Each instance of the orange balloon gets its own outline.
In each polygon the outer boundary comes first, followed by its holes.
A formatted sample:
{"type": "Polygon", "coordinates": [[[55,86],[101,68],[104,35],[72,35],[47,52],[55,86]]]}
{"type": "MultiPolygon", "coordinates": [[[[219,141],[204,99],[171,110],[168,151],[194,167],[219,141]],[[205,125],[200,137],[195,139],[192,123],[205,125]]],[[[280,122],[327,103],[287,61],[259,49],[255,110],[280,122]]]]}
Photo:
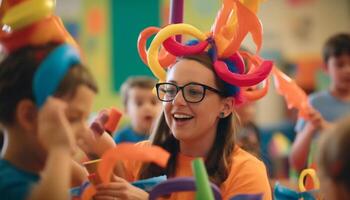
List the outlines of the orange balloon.
{"type": "Polygon", "coordinates": [[[266,95],[268,91],[269,85],[269,78],[267,78],[263,87],[259,89],[257,87],[252,90],[247,89],[243,89],[242,92],[242,96],[243,96],[245,100],[250,101],[255,101],[260,99],[266,95]]]}
{"type": "Polygon", "coordinates": [[[42,45],[51,42],[64,43],[68,43],[80,50],[78,45],[65,28],[60,18],[56,16],[52,16],[37,22],[31,25],[20,30],[7,33],[2,33],[0,37],[0,42],[5,48],[8,53],[10,53],[18,49],[28,45],[42,45]]]}
{"type": "Polygon", "coordinates": [[[259,6],[262,0],[240,0],[240,2],[250,9],[252,12],[257,13],[259,6]]]}
{"type": "MultiPolygon", "coordinates": [[[[162,167],[165,167],[170,156],[170,154],[159,146],[152,146],[154,145],[146,146],[140,146],[133,143],[121,143],[114,148],[109,150],[104,153],[98,166],[98,175],[103,183],[109,183],[115,166],[117,162],[121,160],[136,161],[153,162],[162,167]]],[[[82,196],[82,200],[90,200],[96,193],[95,187],[91,184],[84,192],[82,196]]]]}
{"type": "Polygon", "coordinates": [[[115,108],[110,108],[109,111],[109,118],[104,127],[107,132],[111,134],[116,130],[120,120],[122,116],[122,112],[115,108]]]}
{"type": "Polygon", "coordinates": [[[233,6],[234,5],[232,0],[224,0],[221,8],[217,15],[214,23],[212,27],[212,30],[214,38],[216,37],[216,35],[220,33],[222,28],[226,23],[228,18],[229,18],[230,13],[232,12],[233,6]]]}
{"type": "Polygon", "coordinates": [[[170,156],[169,153],[158,146],[139,146],[132,143],[120,143],[116,147],[105,152],[101,159],[102,159],[98,167],[98,173],[103,183],[109,183],[115,165],[117,161],[121,160],[140,161],[146,161],[150,162],[150,161],[154,162],[160,166],[165,167],[170,156]]]}
{"type": "MultiPolygon", "coordinates": [[[[147,53],[146,44],[148,38],[153,35],[159,32],[160,30],[160,28],[156,27],[149,27],[145,29],[140,33],[138,38],[137,49],[141,59],[145,65],[148,65],[147,57],[147,53]]],[[[160,51],[160,56],[159,61],[161,66],[163,67],[167,67],[176,61],[176,57],[167,52],[164,48],[161,48],[160,51]]]]}
{"type": "Polygon", "coordinates": [[[308,98],[306,93],[289,77],[277,68],[275,66],[272,71],[272,72],[274,79],[275,86],[278,93],[284,97],[287,103],[287,105],[289,109],[294,108],[298,109],[299,113],[300,116],[306,119],[308,119],[309,114],[311,109],[312,109],[308,101],[308,98]]]}
{"type": "MultiPolygon", "coordinates": [[[[218,46],[218,53],[219,57],[227,57],[238,50],[243,40],[250,31],[252,35],[253,40],[257,47],[257,51],[258,53],[262,45],[262,26],[259,20],[255,14],[250,10],[238,1],[236,0],[235,3],[235,10],[237,14],[237,23],[231,24],[227,24],[226,30],[231,28],[232,35],[231,33],[231,38],[224,37],[224,33],[221,32],[221,36],[225,38],[220,40],[218,46]]],[[[235,21],[231,19],[231,22],[235,22],[235,21]]],[[[233,15],[230,16],[233,17],[233,15]]]]}

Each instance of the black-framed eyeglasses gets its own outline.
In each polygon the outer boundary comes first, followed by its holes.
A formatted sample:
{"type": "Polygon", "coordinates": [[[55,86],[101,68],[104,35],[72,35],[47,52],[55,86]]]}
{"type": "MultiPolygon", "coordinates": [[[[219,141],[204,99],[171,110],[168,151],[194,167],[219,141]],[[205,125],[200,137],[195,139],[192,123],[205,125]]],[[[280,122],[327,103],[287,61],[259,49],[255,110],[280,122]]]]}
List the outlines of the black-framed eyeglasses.
{"type": "Polygon", "coordinates": [[[223,96],[223,93],[216,89],[206,85],[198,83],[191,82],[183,86],[179,86],[173,83],[157,83],[156,86],[158,99],[164,102],[169,102],[173,101],[180,89],[182,92],[182,94],[186,102],[192,103],[196,103],[200,102],[204,99],[206,92],[206,90],[209,90],[222,96],[223,96]]]}

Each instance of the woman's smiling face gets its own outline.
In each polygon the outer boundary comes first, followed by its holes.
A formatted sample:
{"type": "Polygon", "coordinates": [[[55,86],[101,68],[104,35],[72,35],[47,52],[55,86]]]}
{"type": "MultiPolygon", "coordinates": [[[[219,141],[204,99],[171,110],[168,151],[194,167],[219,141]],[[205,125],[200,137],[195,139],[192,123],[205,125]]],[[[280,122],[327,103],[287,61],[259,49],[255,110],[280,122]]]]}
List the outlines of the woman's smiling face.
{"type": "MultiPolygon", "coordinates": [[[[216,93],[206,89],[204,99],[197,103],[190,103],[186,101],[181,90],[179,90],[173,101],[163,103],[166,121],[174,137],[181,141],[188,141],[199,140],[210,137],[211,138],[215,138],[216,130],[219,118],[220,112],[222,110],[223,104],[222,98],[216,93]]],[[[194,60],[182,59],[175,64],[168,72],[166,82],[175,84],[180,87],[190,83],[198,83],[219,90],[215,82],[215,77],[214,72],[202,64],[194,60]]]]}

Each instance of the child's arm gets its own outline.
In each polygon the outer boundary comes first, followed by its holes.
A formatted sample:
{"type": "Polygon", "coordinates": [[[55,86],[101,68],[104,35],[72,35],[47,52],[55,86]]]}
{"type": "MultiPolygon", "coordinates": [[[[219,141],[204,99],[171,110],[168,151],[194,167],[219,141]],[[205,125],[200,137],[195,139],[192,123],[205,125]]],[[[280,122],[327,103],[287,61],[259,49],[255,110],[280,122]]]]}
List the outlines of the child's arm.
{"type": "Polygon", "coordinates": [[[32,200],[47,200],[45,199],[60,200],[69,199],[70,178],[71,174],[71,160],[70,151],[65,148],[55,148],[50,150],[48,159],[47,160],[45,168],[42,174],[40,182],[34,188],[29,199],[32,200]]]}
{"type": "Polygon", "coordinates": [[[328,126],[328,122],[325,121],[319,112],[313,109],[309,116],[309,121],[306,122],[306,124],[303,129],[299,132],[298,132],[294,142],[293,143],[290,156],[290,163],[293,167],[295,169],[299,171],[300,171],[306,167],[308,157],[311,144],[313,138],[316,133],[325,128],[328,126]]]}
{"type": "Polygon", "coordinates": [[[64,102],[54,98],[49,98],[43,107],[39,112],[38,119],[38,136],[42,144],[47,151],[47,157],[44,169],[41,174],[41,179],[32,191],[30,197],[27,199],[34,200],[44,200],[48,199],[55,200],[69,199],[69,192],[72,167],[72,151],[75,147],[75,139],[71,128],[65,114],[66,105],[64,102]]]}
{"type": "Polygon", "coordinates": [[[298,171],[300,171],[306,167],[306,165],[309,153],[309,149],[311,145],[312,140],[317,130],[311,123],[307,122],[306,126],[303,128],[301,132],[297,133],[297,135],[294,142],[293,143],[291,150],[290,158],[289,158],[291,166],[298,171]]]}

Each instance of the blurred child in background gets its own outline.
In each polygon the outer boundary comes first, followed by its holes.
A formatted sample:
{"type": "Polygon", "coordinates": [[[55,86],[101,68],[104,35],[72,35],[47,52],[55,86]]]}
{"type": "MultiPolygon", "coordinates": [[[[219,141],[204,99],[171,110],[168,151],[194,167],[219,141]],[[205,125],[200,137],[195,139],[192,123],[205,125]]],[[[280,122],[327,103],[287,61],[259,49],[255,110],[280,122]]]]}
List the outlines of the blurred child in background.
{"type": "Polygon", "coordinates": [[[149,136],[151,131],[152,125],[159,114],[161,110],[161,105],[155,93],[151,92],[155,86],[156,82],[153,78],[145,76],[136,76],[128,78],[121,88],[121,94],[124,107],[124,111],[131,121],[131,125],[121,130],[116,133],[114,138],[116,143],[127,142],[138,142],[143,140],[147,140],[149,136]]]}
{"type": "Polygon", "coordinates": [[[350,34],[348,33],[334,35],[328,39],[323,50],[323,56],[327,71],[330,77],[331,83],[328,90],[315,93],[310,95],[309,102],[314,109],[309,117],[309,121],[305,121],[304,119],[299,119],[295,128],[297,133],[297,135],[292,147],[290,158],[290,163],[296,170],[300,171],[308,165],[309,166],[314,167],[313,153],[310,149],[317,149],[313,141],[317,136],[320,131],[325,129],[331,125],[329,122],[332,122],[350,113],[350,34]]]}

